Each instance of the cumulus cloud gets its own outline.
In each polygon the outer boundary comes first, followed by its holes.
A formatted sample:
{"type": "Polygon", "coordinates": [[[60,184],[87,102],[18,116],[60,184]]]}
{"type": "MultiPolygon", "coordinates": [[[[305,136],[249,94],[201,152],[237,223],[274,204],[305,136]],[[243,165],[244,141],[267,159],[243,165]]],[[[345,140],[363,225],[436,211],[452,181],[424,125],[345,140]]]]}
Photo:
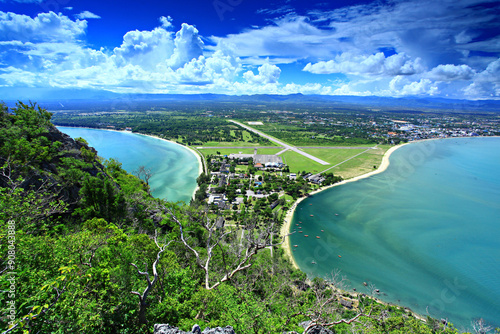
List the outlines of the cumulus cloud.
{"type": "Polygon", "coordinates": [[[413,60],[410,57],[403,53],[393,55],[386,58],[382,52],[371,55],[354,55],[350,53],[344,53],[336,57],[332,60],[319,62],[314,64],[308,63],[303,70],[309,72],[317,74],[327,74],[338,73],[362,75],[387,75],[391,76],[398,75],[410,75],[423,72],[424,68],[420,58],[413,60]]]}
{"type": "Polygon", "coordinates": [[[273,65],[266,63],[259,67],[258,70],[259,74],[255,75],[252,71],[248,71],[243,74],[243,76],[249,83],[256,84],[272,84],[277,83],[281,73],[281,69],[275,65],[273,65]]]}
{"type": "Polygon", "coordinates": [[[401,96],[435,95],[439,93],[439,89],[435,83],[428,79],[421,79],[418,81],[412,81],[405,77],[401,76],[396,76],[390,81],[389,85],[392,95],[401,96]]]}
{"type": "Polygon", "coordinates": [[[87,23],[85,20],[79,20],[73,21],[66,16],[52,12],[38,14],[34,19],[26,15],[21,15],[9,12],[0,12],[0,41],[9,41],[13,40],[23,42],[31,42],[35,43],[46,42],[73,42],[78,40],[86,33],[87,23]]]}
{"type": "Polygon", "coordinates": [[[165,26],[172,27],[166,23],[171,22],[171,18],[159,18],[162,26],[149,31],[129,31],[124,35],[122,44],[111,51],[97,50],[86,46],[83,40],[87,21],[73,20],[61,14],[49,13],[41,14],[34,18],[10,13],[3,13],[0,17],[0,86],[48,87],[71,87],[105,89],[120,92],[136,92],[153,93],[211,91],[236,92],[233,84],[242,69],[240,59],[220,51],[205,55],[203,49],[204,45],[197,29],[188,24],[183,24],[180,30],[176,33],[167,30],[165,26]],[[44,36],[48,28],[52,28],[52,35],[44,36]],[[42,34],[35,34],[34,30],[42,30],[42,34]]]}
{"type": "Polygon", "coordinates": [[[466,96],[473,98],[500,98],[500,58],[489,64],[485,70],[479,73],[474,76],[473,81],[469,86],[464,89],[466,96]]]}
{"type": "Polygon", "coordinates": [[[173,39],[173,33],[161,28],[156,28],[151,31],[130,31],[125,34],[121,46],[114,49],[115,58],[114,59],[118,66],[122,66],[126,64],[131,64],[139,66],[147,70],[154,70],[158,64],[171,58],[174,52],[175,45],[173,39]]]}
{"type": "Polygon", "coordinates": [[[180,68],[193,59],[197,58],[203,54],[203,48],[204,44],[199,35],[198,30],[194,26],[183,23],[181,29],[177,33],[174,41],[175,47],[174,52],[169,62],[169,66],[175,69],[180,68]]]}
{"type": "Polygon", "coordinates": [[[159,19],[160,22],[162,27],[163,28],[167,29],[173,26],[172,22],[173,20],[170,16],[164,17],[166,16],[161,16],[159,19]]]}
{"type": "Polygon", "coordinates": [[[75,15],[76,18],[81,19],[100,19],[101,17],[89,11],[84,11],[80,13],[75,15]]]}
{"type": "Polygon", "coordinates": [[[429,78],[436,81],[446,81],[465,80],[469,80],[473,78],[475,72],[472,68],[465,64],[459,65],[445,64],[447,65],[439,65],[431,70],[425,75],[429,78]]]}

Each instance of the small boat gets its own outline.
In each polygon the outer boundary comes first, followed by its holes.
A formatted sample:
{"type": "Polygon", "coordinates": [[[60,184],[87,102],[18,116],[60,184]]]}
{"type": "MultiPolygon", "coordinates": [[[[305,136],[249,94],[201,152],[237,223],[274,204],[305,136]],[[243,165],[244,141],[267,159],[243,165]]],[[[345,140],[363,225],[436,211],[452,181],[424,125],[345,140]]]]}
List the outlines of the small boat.
{"type": "Polygon", "coordinates": [[[339,255],[337,256],[340,258],[343,256],[339,255]]]}
{"type": "Polygon", "coordinates": [[[313,217],[315,215],[311,214],[310,216],[313,217]]]}
{"type": "Polygon", "coordinates": [[[298,228],[301,229],[300,225],[298,228]]]}
{"type": "Polygon", "coordinates": [[[300,224],[303,222],[299,221],[299,225],[300,224]]]}
{"type": "Polygon", "coordinates": [[[318,239],[320,239],[320,237],[318,236],[315,237],[318,239]]]}
{"type": "Polygon", "coordinates": [[[296,224],[296,226],[299,226],[299,224],[296,224]]]}
{"type": "Polygon", "coordinates": [[[309,205],[314,205],[312,203],[309,205]]]}
{"type": "Polygon", "coordinates": [[[340,214],[336,213],[335,212],[335,216],[338,216],[340,214]]]}
{"type": "Polygon", "coordinates": [[[302,233],[304,232],[300,230],[300,231],[297,232],[302,233]]]}
{"type": "Polygon", "coordinates": [[[310,262],[313,264],[316,264],[316,262],[314,261],[310,262]]]}
{"type": "Polygon", "coordinates": [[[308,237],[308,235],[303,235],[306,237],[308,237]]]}
{"type": "Polygon", "coordinates": [[[321,230],[321,232],[324,232],[324,230],[321,230]]]}
{"type": "Polygon", "coordinates": [[[298,245],[293,245],[293,247],[298,247],[298,245]]]}
{"type": "Polygon", "coordinates": [[[365,282],[363,282],[363,285],[365,286],[369,285],[365,282]]]}

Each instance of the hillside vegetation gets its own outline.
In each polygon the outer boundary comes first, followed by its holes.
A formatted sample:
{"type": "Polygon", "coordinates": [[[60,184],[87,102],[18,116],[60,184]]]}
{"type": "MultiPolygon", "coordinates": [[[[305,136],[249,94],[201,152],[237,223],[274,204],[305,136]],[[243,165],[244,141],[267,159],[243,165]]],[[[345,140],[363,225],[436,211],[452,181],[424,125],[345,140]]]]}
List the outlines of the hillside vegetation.
{"type": "Polygon", "coordinates": [[[0,105],[0,283],[2,308],[0,316],[4,332],[21,333],[151,333],[154,323],[168,323],[187,330],[197,323],[201,326],[233,326],[237,333],[278,333],[305,330],[298,324],[310,320],[309,329],[321,324],[338,333],[456,333],[453,329],[431,318],[425,323],[403,308],[381,304],[366,295],[352,296],[336,288],[344,287],[345,280],[335,271],[331,278],[307,280],[305,274],[292,268],[283,255],[277,235],[280,223],[269,218],[264,225],[251,219],[239,222],[246,233],[238,235],[221,224],[216,214],[207,214],[204,207],[182,206],[152,198],[146,183],[122,170],[119,161],[99,159],[96,151],[80,139],[74,140],[58,131],[51,123],[51,114],[38,106],[21,104],[10,110],[0,105]]]}

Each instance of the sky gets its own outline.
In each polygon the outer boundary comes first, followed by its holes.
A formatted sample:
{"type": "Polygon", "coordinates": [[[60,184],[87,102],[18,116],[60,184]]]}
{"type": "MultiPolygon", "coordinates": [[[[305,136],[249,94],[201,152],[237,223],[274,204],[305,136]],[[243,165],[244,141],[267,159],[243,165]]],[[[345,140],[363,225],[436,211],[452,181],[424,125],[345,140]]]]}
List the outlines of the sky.
{"type": "Polygon", "coordinates": [[[487,0],[379,0],[375,1],[231,0],[164,0],[160,1],[102,0],[0,0],[0,99],[14,99],[38,91],[73,90],[77,96],[79,90],[103,90],[117,93],[184,94],[214,93],[236,95],[259,94],[310,94],[403,97],[409,96],[469,99],[500,99],[500,2],[487,0]]]}

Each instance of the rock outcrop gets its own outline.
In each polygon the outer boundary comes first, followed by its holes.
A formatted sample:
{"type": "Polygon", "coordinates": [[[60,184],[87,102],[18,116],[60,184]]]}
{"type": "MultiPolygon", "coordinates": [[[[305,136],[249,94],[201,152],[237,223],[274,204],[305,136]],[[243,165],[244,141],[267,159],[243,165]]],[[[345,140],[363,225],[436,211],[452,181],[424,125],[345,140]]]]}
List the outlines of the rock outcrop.
{"type": "Polygon", "coordinates": [[[227,326],[223,328],[219,327],[211,329],[207,327],[205,330],[201,331],[201,329],[198,325],[194,325],[191,332],[187,332],[180,330],[176,327],[173,327],[168,324],[154,324],[154,334],[236,334],[231,326],[227,326]]]}

